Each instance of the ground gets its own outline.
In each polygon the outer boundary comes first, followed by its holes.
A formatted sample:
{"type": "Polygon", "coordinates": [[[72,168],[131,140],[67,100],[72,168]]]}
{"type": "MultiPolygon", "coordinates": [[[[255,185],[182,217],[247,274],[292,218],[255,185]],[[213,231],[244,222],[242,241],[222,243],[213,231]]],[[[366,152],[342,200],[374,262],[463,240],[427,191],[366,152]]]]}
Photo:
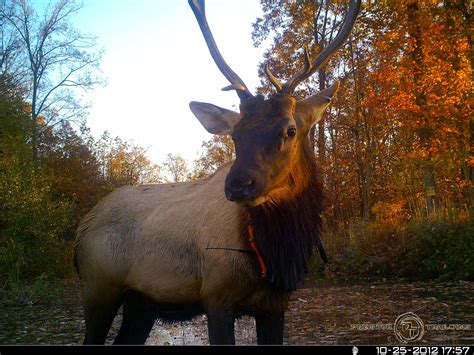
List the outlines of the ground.
{"type": "MultiPolygon", "coordinates": [[[[311,282],[302,289],[293,294],[286,317],[284,344],[327,345],[401,344],[394,331],[394,321],[402,314],[413,311],[423,322],[424,335],[415,343],[426,345],[466,345],[474,343],[474,282],[459,281],[446,283],[429,282],[383,281],[346,281],[321,281],[311,282]]],[[[0,329],[0,344],[82,344],[84,325],[78,281],[74,280],[68,283],[63,297],[50,304],[45,304],[14,306],[1,306],[0,329]]],[[[194,345],[208,343],[206,318],[203,316],[182,324],[168,324],[156,323],[146,343],[152,345],[194,345]]],[[[255,320],[245,317],[236,321],[236,344],[256,344],[255,320]]],[[[121,314],[119,314],[114,322],[108,341],[110,344],[119,327],[121,314]]]]}

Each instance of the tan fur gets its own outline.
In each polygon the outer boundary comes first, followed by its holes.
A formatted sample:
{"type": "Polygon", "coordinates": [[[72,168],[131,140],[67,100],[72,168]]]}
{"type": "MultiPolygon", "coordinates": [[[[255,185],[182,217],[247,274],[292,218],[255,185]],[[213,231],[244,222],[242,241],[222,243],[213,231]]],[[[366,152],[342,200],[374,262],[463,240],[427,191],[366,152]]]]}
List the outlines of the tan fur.
{"type": "Polygon", "coordinates": [[[83,288],[97,288],[99,283],[108,283],[124,290],[130,288],[140,291],[159,303],[180,303],[195,302],[205,299],[221,298],[223,302],[238,301],[248,296],[245,291],[249,287],[244,284],[239,292],[239,285],[244,279],[246,283],[255,279],[247,254],[223,250],[207,250],[208,247],[246,249],[245,243],[240,239],[239,206],[226,200],[224,193],[224,180],[230,167],[229,163],[211,177],[197,182],[193,182],[120,188],[103,199],[83,220],[78,230],[76,241],[76,257],[83,288]]]}
{"type": "MultiPolygon", "coordinates": [[[[128,290],[138,291],[158,304],[200,304],[205,308],[209,305],[227,307],[237,307],[236,312],[253,313],[252,309],[273,314],[284,311],[289,293],[283,289],[275,289],[261,277],[251,255],[234,250],[249,250],[248,241],[243,239],[247,232],[240,229],[247,225],[249,209],[226,199],[225,194],[225,181],[234,162],[230,162],[217,171],[214,175],[203,180],[183,183],[123,187],[114,191],[97,204],[82,221],[77,232],[75,251],[75,259],[81,281],[86,320],[94,314],[96,319],[101,318],[101,308],[121,304],[121,295],[128,290]]],[[[269,116],[272,124],[279,129],[294,122],[302,133],[286,151],[287,156],[274,166],[264,157],[260,148],[255,150],[257,165],[260,169],[269,168],[270,189],[260,196],[255,196],[255,201],[267,201],[269,208],[292,199],[306,189],[309,183],[305,168],[307,164],[303,159],[303,144],[310,126],[315,123],[329,102],[327,98],[313,97],[297,104],[293,98],[275,97],[266,101],[256,98],[241,107],[241,118],[234,128],[234,134],[250,134],[267,129],[269,116]]],[[[209,111],[204,103],[192,105],[207,125],[230,114],[214,106],[209,111]]],[[[228,127],[218,122],[215,126],[228,127]]]]}

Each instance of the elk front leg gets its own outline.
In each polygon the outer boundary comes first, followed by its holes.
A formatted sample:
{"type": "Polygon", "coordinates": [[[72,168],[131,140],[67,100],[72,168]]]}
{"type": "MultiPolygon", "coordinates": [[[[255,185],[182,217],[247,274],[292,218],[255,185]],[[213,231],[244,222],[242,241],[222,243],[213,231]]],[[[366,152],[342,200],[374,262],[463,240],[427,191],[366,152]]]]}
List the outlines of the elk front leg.
{"type": "Polygon", "coordinates": [[[284,313],[282,311],[281,313],[271,314],[261,314],[256,316],[257,343],[260,345],[279,344],[283,344],[284,313]]]}
{"type": "Polygon", "coordinates": [[[225,307],[214,305],[208,305],[206,309],[208,320],[208,328],[209,340],[211,345],[234,345],[235,343],[234,324],[235,318],[233,309],[230,307],[225,307]]]}

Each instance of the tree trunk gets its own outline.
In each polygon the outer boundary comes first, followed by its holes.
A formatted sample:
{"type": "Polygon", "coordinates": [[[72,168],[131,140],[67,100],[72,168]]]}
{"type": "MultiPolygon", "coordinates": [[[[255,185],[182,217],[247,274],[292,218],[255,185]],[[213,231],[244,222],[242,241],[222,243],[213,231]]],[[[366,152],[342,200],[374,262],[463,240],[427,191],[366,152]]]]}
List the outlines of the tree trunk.
{"type": "MultiPolygon", "coordinates": [[[[461,0],[456,1],[446,0],[443,5],[445,10],[446,20],[445,34],[450,42],[454,41],[458,35],[456,25],[457,20],[462,19],[463,35],[466,39],[469,45],[467,56],[470,61],[471,72],[474,73],[474,56],[472,42],[471,15],[465,1],[461,0]],[[457,12],[459,17],[453,15],[457,12]]],[[[469,133],[467,145],[467,150],[462,152],[461,159],[461,179],[468,181],[467,188],[467,195],[466,202],[472,212],[474,209],[474,166],[468,164],[467,157],[474,156],[474,118],[470,116],[468,125],[459,127],[463,130],[467,129],[469,133]]],[[[461,55],[459,49],[455,45],[452,49],[454,56],[454,60],[452,61],[453,69],[456,71],[461,69],[461,55]]],[[[462,102],[466,102],[470,99],[466,96],[462,102]]],[[[460,112],[462,109],[460,103],[457,107],[460,112]]],[[[458,120],[461,122],[464,120],[458,120]]]]}
{"type": "Polygon", "coordinates": [[[349,41],[352,71],[354,82],[355,112],[354,112],[356,123],[354,128],[355,142],[355,151],[359,184],[360,208],[360,214],[363,221],[368,222],[370,218],[371,203],[370,199],[371,183],[371,158],[369,150],[370,139],[368,131],[368,127],[365,116],[360,107],[362,94],[359,84],[363,79],[360,75],[360,71],[356,70],[356,66],[352,41],[349,41]],[[365,121],[361,121],[363,117],[365,121]],[[363,153],[364,149],[365,148],[365,153],[363,153]],[[364,138],[367,140],[364,142],[364,138]],[[365,142],[365,147],[363,146],[365,142]]]}
{"type": "MultiPolygon", "coordinates": [[[[324,183],[324,169],[326,161],[326,147],[325,126],[325,122],[326,112],[325,112],[318,123],[318,136],[317,140],[318,156],[319,167],[324,183]]],[[[319,81],[319,91],[326,89],[326,72],[323,68],[318,71],[319,81]]]]}
{"type": "Polygon", "coordinates": [[[36,170],[39,166],[38,157],[38,116],[36,112],[36,99],[37,91],[35,87],[33,88],[32,103],[31,109],[32,129],[32,138],[31,142],[32,144],[32,153],[33,165],[36,170]]]}
{"type": "MultiPolygon", "coordinates": [[[[407,8],[409,31],[409,35],[414,41],[414,49],[412,53],[413,63],[413,78],[415,86],[415,101],[421,110],[415,113],[417,121],[420,125],[416,132],[422,149],[428,150],[430,146],[430,142],[433,136],[433,132],[429,124],[428,118],[426,114],[426,97],[423,91],[422,84],[422,78],[424,70],[423,59],[423,44],[420,25],[419,7],[417,1],[415,0],[408,3],[407,8]]],[[[439,198],[437,194],[436,188],[435,171],[433,162],[430,153],[422,162],[423,180],[425,190],[426,206],[428,214],[432,214],[435,210],[439,209],[439,198]]]]}
{"type": "MultiPolygon", "coordinates": [[[[313,33],[314,41],[320,53],[324,50],[327,42],[326,33],[326,28],[329,10],[327,2],[325,7],[322,2],[315,5],[315,13],[313,19],[313,33]],[[324,17],[322,27],[318,33],[318,18],[324,6],[325,8],[324,17]]],[[[325,180],[325,171],[324,173],[326,150],[325,127],[325,119],[326,113],[323,114],[318,124],[318,135],[317,140],[318,156],[317,156],[322,179],[325,180]]],[[[319,87],[319,91],[325,90],[326,86],[327,74],[324,68],[318,70],[319,87]]],[[[313,141],[313,148],[315,144],[313,141]]],[[[314,131],[312,136],[314,137],[314,131]]]]}

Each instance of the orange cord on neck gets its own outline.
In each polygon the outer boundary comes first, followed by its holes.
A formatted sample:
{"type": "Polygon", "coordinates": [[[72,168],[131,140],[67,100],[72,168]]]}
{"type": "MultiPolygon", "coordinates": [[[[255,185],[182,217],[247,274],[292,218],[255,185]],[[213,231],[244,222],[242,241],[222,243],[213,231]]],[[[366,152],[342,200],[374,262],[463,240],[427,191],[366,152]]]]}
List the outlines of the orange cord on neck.
{"type": "Polygon", "coordinates": [[[250,224],[248,227],[249,243],[251,248],[255,253],[256,255],[262,271],[261,274],[262,278],[266,278],[267,271],[266,266],[262,257],[258,250],[255,239],[254,234],[253,228],[250,224]]]}

